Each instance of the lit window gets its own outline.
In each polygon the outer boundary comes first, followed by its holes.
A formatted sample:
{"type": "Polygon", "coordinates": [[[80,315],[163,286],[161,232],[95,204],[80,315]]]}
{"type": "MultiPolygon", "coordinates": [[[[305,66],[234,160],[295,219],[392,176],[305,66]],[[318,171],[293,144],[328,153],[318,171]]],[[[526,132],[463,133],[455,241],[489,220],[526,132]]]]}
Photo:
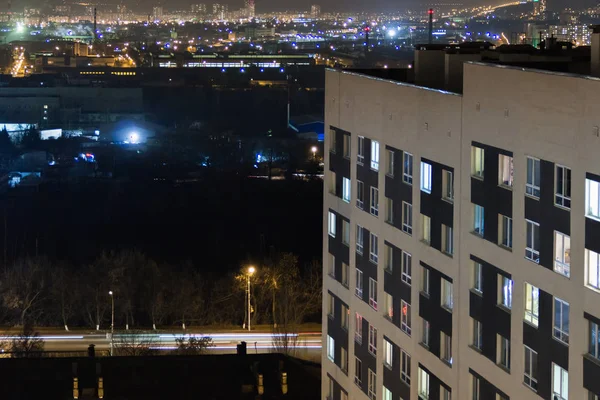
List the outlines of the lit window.
{"type": "Polygon", "coordinates": [[[346,134],[344,134],[343,137],[343,156],[346,158],[350,158],[351,150],[351,139],[350,135],[346,134]]]}
{"type": "Polygon", "coordinates": [[[424,400],[428,400],[430,399],[429,394],[429,374],[424,370],[419,367],[418,372],[418,394],[419,398],[424,400]]]}
{"type": "Polygon", "coordinates": [[[394,217],[393,206],[393,201],[390,197],[385,197],[386,205],[385,209],[386,213],[385,219],[387,223],[392,224],[393,224],[394,217]]]}
{"type": "Polygon", "coordinates": [[[402,349],[400,356],[400,364],[401,375],[400,373],[401,380],[410,386],[411,380],[411,357],[408,353],[403,350],[402,349]]]}
{"type": "Polygon", "coordinates": [[[384,267],[386,271],[392,272],[393,268],[393,247],[385,242],[384,247],[384,267]]]}
{"type": "Polygon", "coordinates": [[[441,277],[441,306],[448,310],[452,312],[453,306],[453,284],[447,280],[441,277]]]}
{"type": "Polygon", "coordinates": [[[346,305],[342,304],[341,307],[341,325],[342,329],[347,330],[348,330],[349,308],[346,305]]]}
{"type": "Polygon", "coordinates": [[[411,306],[406,301],[402,300],[401,303],[401,330],[410,336],[411,334],[411,306]]]}
{"type": "Polygon", "coordinates": [[[342,285],[348,288],[349,284],[349,265],[345,263],[342,262],[342,285]]]}
{"type": "Polygon", "coordinates": [[[335,343],[334,339],[330,336],[327,336],[327,355],[330,361],[334,362],[335,358],[335,343]]]}
{"type": "Polygon", "coordinates": [[[342,243],[348,246],[350,245],[350,225],[349,221],[343,220],[342,221],[342,234],[343,232],[342,239],[342,243]]]}
{"type": "Polygon", "coordinates": [[[585,400],[600,400],[600,396],[596,394],[589,390],[587,390],[587,396],[585,400]]]}
{"type": "Polygon", "coordinates": [[[342,198],[345,202],[349,203],[351,199],[351,180],[347,178],[344,177],[342,180],[342,198]]]}
{"type": "Polygon", "coordinates": [[[555,297],[554,300],[554,322],[553,337],[565,343],[569,344],[569,316],[570,304],[560,299],[555,297]]]}
{"type": "Polygon", "coordinates": [[[555,204],[566,208],[570,208],[571,204],[571,170],[568,168],[563,166],[557,165],[556,168],[556,185],[555,204]]]}
{"type": "Polygon", "coordinates": [[[360,298],[362,299],[363,295],[363,273],[360,269],[356,269],[356,280],[355,295],[360,298]]]}
{"type": "Polygon", "coordinates": [[[369,304],[373,309],[377,310],[377,281],[371,278],[369,278],[369,304]]]}
{"type": "Polygon", "coordinates": [[[413,155],[409,153],[405,152],[403,154],[403,181],[408,184],[412,185],[413,177],[413,155]]]}
{"type": "Polygon", "coordinates": [[[392,368],[393,362],[393,347],[392,343],[385,339],[384,340],[384,365],[390,369],[392,368]]]}
{"type": "Polygon", "coordinates": [[[334,395],[334,382],[332,378],[330,377],[328,377],[328,394],[327,398],[328,400],[330,399],[332,400],[334,395]]]}
{"type": "Polygon", "coordinates": [[[364,185],[362,181],[357,181],[357,208],[358,208],[362,210],[364,209],[364,185]]]}
{"type": "Polygon", "coordinates": [[[363,254],[364,244],[364,229],[361,225],[357,225],[356,236],[356,252],[359,254],[363,254]]]}
{"type": "Polygon", "coordinates": [[[370,233],[370,248],[369,257],[370,261],[376,264],[377,264],[378,260],[378,237],[372,233],[370,233]]]}
{"type": "Polygon", "coordinates": [[[401,278],[402,282],[403,282],[410,286],[412,282],[412,258],[411,254],[404,251],[402,253],[402,269],[401,278]]]}
{"type": "Polygon", "coordinates": [[[474,204],[474,233],[482,237],[484,236],[484,208],[481,206],[474,204]]]}
{"type": "Polygon", "coordinates": [[[539,224],[532,221],[526,220],[526,243],[525,258],[526,258],[534,262],[539,263],[540,236],[539,231],[539,224]]]}
{"type": "Polygon", "coordinates": [[[360,388],[362,384],[362,364],[361,360],[357,357],[355,357],[355,376],[354,380],[356,385],[357,384],[360,388]]]}
{"type": "Polygon", "coordinates": [[[600,290],[600,255],[592,250],[585,249],[585,258],[586,280],[586,284],[591,287],[595,289],[600,290]]]}
{"type": "Polygon", "coordinates": [[[393,400],[393,395],[391,391],[384,386],[383,389],[383,400],[393,400]]]}
{"type": "Polygon", "coordinates": [[[403,202],[402,205],[402,231],[410,235],[412,235],[412,204],[406,203],[408,202],[403,202]]]}
{"type": "Polygon", "coordinates": [[[369,324],[368,348],[368,350],[371,354],[376,355],[377,349],[377,330],[373,325],[369,324]]]}
{"type": "Polygon", "coordinates": [[[505,276],[498,275],[499,288],[499,296],[498,303],[504,307],[508,309],[512,308],[513,281],[505,276]]]}
{"type": "Polygon", "coordinates": [[[373,140],[371,143],[371,169],[378,171],[379,169],[379,164],[380,146],[379,142],[373,140]]]}
{"type": "Polygon", "coordinates": [[[499,244],[507,248],[512,248],[512,219],[506,216],[499,214],[499,244]]]}
{"type": "Polygon", "coordinates": [[[481,264],[477,262],[473,262],[473,280],[472,289],[479,293],[483,293],[483,283],[482,270],[482,266],[481,264]]]}
{"type": "Polygon", "coordinates": [[[452,172],[447,170],[443,170],[442,172],[443,198],[449,201],[453,201],[454,197],[453,180],[453,174],[452,172]]]}
{"type": "Polygon", "coordinates": [[[394,151],[392,150],[388,150],[386,151],[387,157],[386,170],[386,174],[391,177],[395,176],[394,175],[394,151]]]}
{"type": "Polygon", "coordinates": [[[453,253],[453,232],[452,227],[442,224],[442,251],[448,255],[452,255],[453,253]]]}
{"type": "Polygon", "coordinates": [[[343,372],[347,374],[348,368],[348,355],[347,350],[343,347],[341,347],[340,350],[341,361],[340,364],[340,368],[343,372]]]}
{"type": "Polygon", "coordinates": [[[482,330],[482,325],[480,321],[473,319],[472,320],[472,325],[473,329],[472,334],[472,346],[481,351],[482,349],[482,343],[483,339],[482,330]]]}
{"type": "Polygon", "coordinates": [[[540,184],[541,180],[540,175],[540,160],[532,157],[527,157],[527,171],[526,190],[526,194],[527,194],[536,198],[539,198],[540,194],[540,184]]]}
{"type": "Polygon", "coordinates": [[[393,316],[393,297],[389,294],[385,292],[384,293],[384,307],[385,317],[391,320],[393,316]]]}
{"type": "Polygon", "coordinates": [[[328,217],[328,232],[330,236],[335,237],[336,235],[336,214],[330,211],[329,210],[328,217]]]}
{"type": "Polygon", "coordinates": [[[336,153],[336,146],[337,142],[336,137],[336,131],[332,129],[331,128],[329,132],[330,146],[330,152],[332,153],[336,153]]]}
{"type": "Polygon", "coordinates": [[[358,136],[358,140],[357,157],[357,162],[359,165],[363,165],[364,163],[364,137],[360,136],[358,136]]]}
{"type": "Polygon", "coordinates": [[[481,400],[480,395],[480,379],[473,375],[471,375],[472,381],[472,400],[481,400]]]}
{"type": "MultiPolygon", "coordinates": [[[[340,389],[340,400],[348,400],[348,394],[342,389],[340,389]]],[[[506,399],[498,399],[501,400],[508,400],[506,399]]],[[[346,371],[347,373],[347,370],[346,371]]]]}
{"type": "Polygon", "coordinates": [[[428,321],[424,319],[422,319],[422,342],[421,342],[425,347],[429,347],[430,337],[430,325],[428,321]]]}
{"type": "Polygon", "coordinates": [[[570,237],[562,233],[555,231],[555,252],[554,271],[558,273],[567,277],[570,277],[570,237]]]}
{"type": "Polygon", "coordinates": [[[377,188],[373,187],[371,187],[370,192],[370,213],[375,216],[377,217],[378,215],[379,207],[378,209],[379,204],[378,199],[378,195],[379,193],[377,188]]]}
{"type": "Polygon", "coordinates": [[[499,184],[504,186],[511,187],[513,186],[513,158],[509,156],[503,155],[499,155],[499,184]]]}
{"type": "Polygon", "coordinates": [[[356,313],[355,316],[355,341],[359,343],[362,343],[362,326],[363,318],[360,314],[356,313]]]}
{"type": "Polygon", "coordinates": [[[536,287],[526,282],[525,285],[525,313],[524,320],[536,327],[538,326],[539,318],[539,289],[536,287]]]}
{"type": "Polygon", "coordinates": [[[538,369],[537,360],[538,356],[537,352],[526,346],[524,346],[524,359],[525,363],[524,374],[524,383],[528,386],[535,391],[537,391],[537,380],[538,378],[537,373],[538,369]]]}
{"type": "Polygon", "coordinates": [[[594,181],[586,178],[586,216],[591,218],[600,219],[600,182],[594,181]]]}
{"type": "Polygon", "coordinates": [[[483,178],[484,176],[484,149],[479,147],[473,146],[471,148],[471,174],[476,177],[483,178]]]}
{"type": "Polygon", "coordinates": [[[423,236],[422,237],[422,241],[428,244],[432,243],[431,242],[431,221],[429,217],[425,215],[421,214],[422,220],[422,232],[423,236]]]}
{"type": "Polygon", "coordinates": [[[589,321],[589,348],[588,353],[595,358],[600,360],[600,333],[599,326],[596,322],[589,321]]]}
{"type": "Polygon", "coordinates": [[[368,397],[372,400],[376,400],[376,374],[370,368],[368,371],[368,397]]]}
{"type": "Polygon", "coordinates": [[[451,365],[453,361],[452,356],[452,343],[451,336],[446,335],[444,332],[440,332],[441,340],[441,359],[449,363],[451,365]]]}
{"type": "Polygon", "coordinates": [[[423,294],[429,295],[429,269],[422,266],[421,269],[421,290],[423,294]]]}
{"type": "Polygon", "coordinates": [[[427,193],[431,193],[432,185],[432,168],[431,164],[425,162],[421,162],[421,190],[427,193]]]}
{"type": "Polygon", "coordinates": [[[558,400],[568,400],[568,372],[556,364],[553,363],[553,395],[554,395],[553,399],[558,400]]]}
{"type": "Polygon", "coordinates": [[[509,339],[505,338],[498,334],[498,359],[497,363],[507,369],[510,369],[510,343],[509,339]]]}
{"type": "Polygon", "coordinates": [[[451,400],[451,391],[443,386],[440,387],[441,395],[441,400],[451,400]]]}

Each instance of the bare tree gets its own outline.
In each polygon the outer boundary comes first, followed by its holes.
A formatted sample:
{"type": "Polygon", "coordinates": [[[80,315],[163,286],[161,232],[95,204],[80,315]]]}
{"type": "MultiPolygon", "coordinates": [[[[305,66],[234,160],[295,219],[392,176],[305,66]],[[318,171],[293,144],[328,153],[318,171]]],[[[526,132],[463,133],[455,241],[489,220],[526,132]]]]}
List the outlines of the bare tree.
{"type": "Polygon", "coordinates": [[[29,258],[19,260],[4,269],[1,276],[2,300],[3,305],[13,314],[15,322],[21,326],[25,326],[26,323],[36,321],[41,315],[43,311],[42,306],[46,294],[47,284],[46,273],[49,269],[48,262],[42,258],[29,258]]]}
{"type": "Polygon", "coordinates": [[[23,326],[23,332],[15,336],[9,341],[7,347],[13,358],[34,358],[43,356],[44,344],[43,340],[39,337],[39,333],[35,331],[33,324],[28,323],[23,326]]]}
{"type": "Polygon", "coordinates": [[[190,266],[186,266],[183,270],[175,275],[175,280],[171,288],[174,293],[174,306],[176,311],[174,313],[177,322],[181,323],[183,331],[187,328],[186,324],[193,321],[198,322],[197,318],[203,304],[202,293],[202,282],[198,273],[192,270],[190,266]]]}
{"type": "Polygon", "coordinates": [[[51,277],[50,294],[53,307],[55,307],[56,313],[60,318],[66,331],[69,331],[69,322],[76,312],[75,307],[79,300],[78,297],[79,293],[78,286],[78,282],[74,274],[64,266],[59,266],[53,270],[51,277]]]}
{"type": "Polygon", "coordinates": [[[166,277],[164,273],[163,274],[164,266],[162,268],[152,261],[147,264],[144,270],[143,289],[143,293],[145,310],[151,321],[153,330],[157,330],[157,325],[162,324],[164,318],[168,311],[166,299],[167,295],[166,291],[167,287],[166,277]]]}
{"type": "Polygon", "coordinates": [[[108,294],[109,290],[109,281],[107,271],[110,265],[107,254],[103,253],[99,258],[85,268],[81,276],[81,282],[83,282],[82,294],[81,298],[84,306],[84,316],[88,323],[98,331],[102,323],[106,311],[110,304],[110,299],[108,294]]]}
{"type": "Polygon", "coordinates": [[[144,331],[136,330],[129,330],[127,331],[115,332],[113,339],[114,341],[114,355],[119,356],[145,356],[156,355],[158,352],[158,348],[160,345],[160,340],[155,339],[155,335],[147,335],[144,331]]]}
{"type": "Polygon", "coordinates": [[[213,342],[211,337],[205,336],[201,337],[189,336],[182,336],[175,339],[177,347],[176,354],[183,355],[199,355],[203,353],[210,347],[214,346],[213,342]]]}

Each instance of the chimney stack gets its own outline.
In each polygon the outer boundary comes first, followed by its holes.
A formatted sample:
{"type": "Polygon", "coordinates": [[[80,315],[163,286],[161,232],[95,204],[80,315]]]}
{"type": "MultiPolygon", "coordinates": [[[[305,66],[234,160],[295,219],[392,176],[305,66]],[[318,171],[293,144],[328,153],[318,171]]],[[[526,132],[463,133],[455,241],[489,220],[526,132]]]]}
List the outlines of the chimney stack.
{"type": "Polygon", "coordinates": [[[434,11],[431,7],[428,11],[429,20],[429,24],[428,35],[429,33],[428,39],[428,43],[431,44],[432,44],[433,38],[433,15],[434,11]]]}

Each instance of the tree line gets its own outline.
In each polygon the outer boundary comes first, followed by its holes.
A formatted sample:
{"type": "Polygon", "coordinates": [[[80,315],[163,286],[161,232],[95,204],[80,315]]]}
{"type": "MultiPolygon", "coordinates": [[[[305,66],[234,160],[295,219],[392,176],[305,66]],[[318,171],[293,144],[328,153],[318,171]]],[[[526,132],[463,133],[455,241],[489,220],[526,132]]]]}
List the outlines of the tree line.
{"type": "MultiPolygon", "coordinates": [[[[115,329],[158,329],[170,327],[185,329],[192,325],[241,325],[246,323],[247,266],[241,267],[239,271],[220,276],[214,276],[189,263],[174,265],[156,262],[141,252],[128,250],[116,252],[104,252],[90,264],[78,267],[40,257],[22,258],[4,266],[0,273],[0,323],[6,326],[24,326],[28,325],[58,327],[68,330],[74,327],[85,327],[97,331],[110,329],[113,301],[115,318],[115,329]]],[[[312,320],[320,322],[322,265],[317,261],[302,266],[296,255],[281,252],[256,265],[256,271],[251,277],[251,324],[267,324],[293,332],[299,324],[312,320]]]]}

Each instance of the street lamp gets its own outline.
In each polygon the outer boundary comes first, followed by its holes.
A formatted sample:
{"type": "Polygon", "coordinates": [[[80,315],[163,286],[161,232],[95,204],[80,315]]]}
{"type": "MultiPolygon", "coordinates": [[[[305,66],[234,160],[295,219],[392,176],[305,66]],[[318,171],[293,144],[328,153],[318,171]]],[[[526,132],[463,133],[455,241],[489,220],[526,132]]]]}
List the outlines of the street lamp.
{"type": "Polygon", "coordinates": [[[111,333],[110,352],[111,357],[113,355],[113,351],[114,331],[114,300],[113,291],[109,291],[108,294],[110,295],[111,299],[111,307],[112,311],[111,322],[111,333]]]}
{"type": "Polygon", "coordinates": [[[254,266],[250,266],[247,271],[247,298],[248,304],[247,302],[248,314],[248,331],[252,330],[251,329],[251,300],[250,281],[250,277],[254,274],[256,270],[254,266]]]}
{"type": "Polygon", "coordinates": [[[316,154],[317,150],[318,150],[316,146],[312,146],[311,151],[313,155],[313,159],[316,160],[316,154]]]}

